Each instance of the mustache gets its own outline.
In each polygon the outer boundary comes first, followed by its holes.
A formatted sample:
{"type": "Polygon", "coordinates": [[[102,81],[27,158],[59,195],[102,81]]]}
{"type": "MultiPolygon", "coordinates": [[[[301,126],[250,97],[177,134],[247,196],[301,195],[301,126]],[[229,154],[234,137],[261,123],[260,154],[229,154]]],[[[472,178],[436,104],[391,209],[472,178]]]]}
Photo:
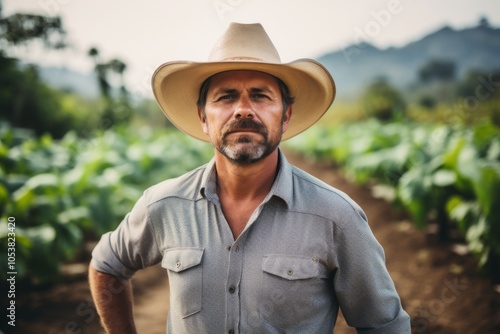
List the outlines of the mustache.
{"type": "Polygon", "coordinates": [[[224,134],[227,134],[241,130],[251,130],[267,135],[267,128],[261,124],[251,119],[237,119],[227,124],[226,123],[224,134]]]}

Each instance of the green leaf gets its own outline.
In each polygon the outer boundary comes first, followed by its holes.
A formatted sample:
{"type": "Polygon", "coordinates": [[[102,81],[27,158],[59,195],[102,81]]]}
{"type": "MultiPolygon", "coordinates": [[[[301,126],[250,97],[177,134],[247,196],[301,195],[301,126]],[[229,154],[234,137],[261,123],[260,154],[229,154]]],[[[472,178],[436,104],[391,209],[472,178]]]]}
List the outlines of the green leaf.
{"type": "Polygon", "coordinates": [[[457,166],[459,156],[461,151],[466,144],[466,139],[463,137],[457,137],[452,145],[451,149],[444,153],[443,158],[443,163],[446,168],[453,170],[455,170],[457,166]]]}
{"type": "Polygon", "coordinates": [[[36,189],[52,187],[54,188],[58,187],[59,183],[58,176],[54,174],[48,173],[44,173],[46,174],[42,174],[36,175],[32,177],[26,182],[25,187],[26,187],[32,190],[36,190],[36,189]]]}
{"type": "Polygon", "coordinates": [[[486,232],[486,222],[484,217],[481,217],[477,223],[471,226],[467,232],[466,236],[470,250],[476,253],[481,253],[484,249],[484,245],[481,239],[482,235],[486,232]]]}
{"type": "Polygon", "coordinates": [[[53,227],[47,224],[35,227],[30,228],[25,230],[26,235],[31,239],[43,244],[49,244],[53,242],[55,240],[56,236],[56,232],[53,227]]]}
{"type": "Polygon", "coordinates": [[[430,180],[425,167],[419,166],[420,167],[415,167],[402,176],[398,185],[398,196],[403,204],[409,209],[413,219],[418,226],[422,227],[426,225],[426,218],[429,211],[430,197],[430,188],[432,184],[430,180]]]}
{"type": "Polygon", "coordinates": [[[61,224],[74,225],[79,227],[85,230],[91,230],[93,225],[92,221],[90,218],[91,213],[87,207],[80,206],[78,207],[72,207],[59,213],[57,217],[57,221],[61,224]]]}
{"type": "Polygon", "coordinates": [[[433,179],[433,184],[440,187],[444,187],[453,185],[456,181],[457,178],[455,173],[453,171],[441,169],[442,170],[438,170],[432,177],[433,179]]]}
{"type": "Polygon", "coordinates": [[[500,138],[494,138],[491,142],[486,157],[486,159],[496,161],[500,161],[500,138]]]}
{"type": "MultiPolygon", "coordinates": [[[[9,193],[6,187],[1,183],[0,184],[0,211],[2,208],[2,207],[6,205],[10,198],[9,193]]],[[[1,211],[0,212],[1,214],[1,211]]]]}
{"type": "Polygon", "coordinates": [[[479,168],[479,174],[474,180],[474,188],[477,195],[478,200],[481,205],[483,211],[486,215],[490,214],[493,208],[498,209],[500,205],[500,164],[483,163],[479,168]]]}
{"type": "Polygon", "coordinates": [[[28,187],[23,187],[14,192],[12,196],[14,204],[15,212],[20,213],[24,213],[28,211],[30,207],[33,203],[36,197],[33,191],[28,187]]]}
{"type": "Polygon", "coordinates": [[[56,227],[57,238],[55,242],[55,248],[58,254],[58,257],[62,259],[72,259],[81,246],[81,242],[83,238],[83,234],[82,233],[77,226],[70,224],[61,224],[56,227]]]}
{"type": "Polygon", "coordinates": [[[451,220],[456,221],[460,231],[465,235],[470,226],[477,222],[479,218],[481,212],[480,207],[478,202],[472,201],[464,201],[461,197],[457,196],[452,196],[446,204],[446,210],[448,215],[451,220]]]}

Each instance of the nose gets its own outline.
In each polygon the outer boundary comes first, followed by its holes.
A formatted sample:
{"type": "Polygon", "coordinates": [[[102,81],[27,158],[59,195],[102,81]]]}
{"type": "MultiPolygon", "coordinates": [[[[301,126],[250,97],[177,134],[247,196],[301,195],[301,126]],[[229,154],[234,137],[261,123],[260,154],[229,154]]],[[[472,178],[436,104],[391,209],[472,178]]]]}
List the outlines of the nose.
{"type": "Polygon", "coordinates": [[[255,114],[249,97],[247,96],[241,96],[238,100],[235,106],[234,115],[235,118],[254,118],[255,114]]]}

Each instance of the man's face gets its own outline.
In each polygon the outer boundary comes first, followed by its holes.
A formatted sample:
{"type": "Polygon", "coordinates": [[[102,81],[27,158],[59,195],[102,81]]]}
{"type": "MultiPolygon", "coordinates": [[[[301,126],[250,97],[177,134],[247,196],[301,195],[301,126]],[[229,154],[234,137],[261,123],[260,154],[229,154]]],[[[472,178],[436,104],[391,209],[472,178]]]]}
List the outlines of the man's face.
{"type": "Polygon", "coordinates": [[[267,156],[275,150],[281,141],[282,134],[286,131],[291,114],[291,108],[283,109],[282,98],[280,90],[276,80],[273,76],[258,71],[229,71],[214,75],[211,79],[206,101],[204,112],[199,111],[203,129],[216,149],[230,160],[237,163],[248,163],[255,162],[267,156]]]}

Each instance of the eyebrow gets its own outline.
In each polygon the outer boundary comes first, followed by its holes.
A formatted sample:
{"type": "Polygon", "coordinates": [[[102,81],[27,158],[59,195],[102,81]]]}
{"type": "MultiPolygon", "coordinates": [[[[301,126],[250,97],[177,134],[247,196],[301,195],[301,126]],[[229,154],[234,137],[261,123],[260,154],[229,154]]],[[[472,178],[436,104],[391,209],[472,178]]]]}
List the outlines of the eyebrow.
{"type": "Polygon", "coordinates": [[[255,93],[261,93],[263,92],[272,93],[272,90],[267,86],[263,86],[259,87],[252,87],[250,90],[250,92],[255,93]]]}
{"type": "MultiPolygon", "coordinates": [[[[221,87],[214,92],[213,91],[213,95],[224,94],[234,94],[238,93],[238,90],[234,88],[225,87],[221,87]]],[[[272,93],[272,90],[267,86],[261,86],[257,87],[254,87],[250,88],[250,92],[253,93],[261,93],[263,92],[272,93]]]]}
{"type": "Polygon", "coordinates": [[[232,88],[224,87],[220,87],[220,88],[213,92],[212,95],[227,94],[234,94],[238,92],[236,89],[232,88]]]}

